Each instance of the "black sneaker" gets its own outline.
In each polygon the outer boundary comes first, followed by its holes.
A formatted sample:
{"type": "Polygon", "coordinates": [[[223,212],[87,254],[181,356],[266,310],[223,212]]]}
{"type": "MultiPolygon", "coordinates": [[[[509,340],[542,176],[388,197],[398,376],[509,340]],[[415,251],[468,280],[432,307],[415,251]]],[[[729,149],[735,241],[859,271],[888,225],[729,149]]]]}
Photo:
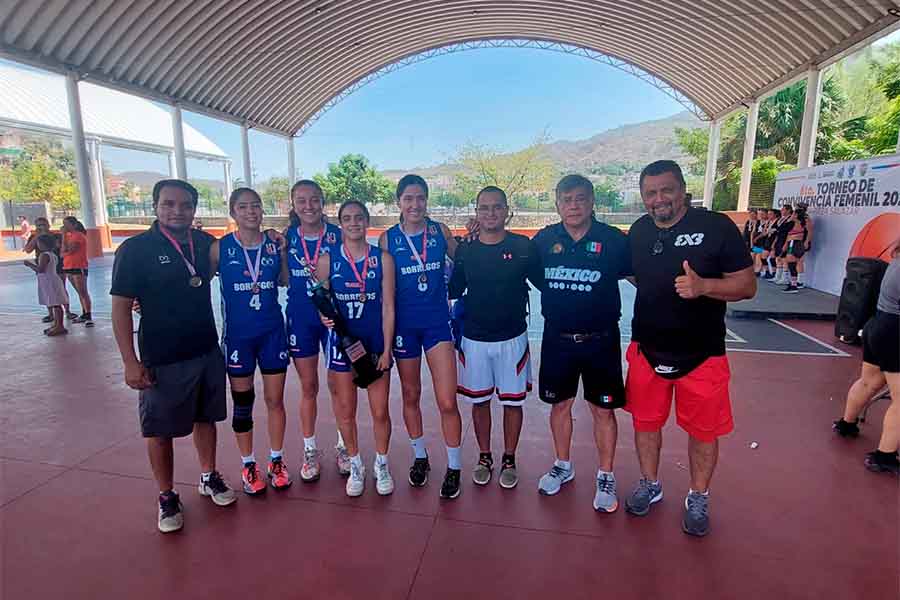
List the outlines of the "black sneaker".
{"type": "Polygon", "coordinates": [[[51,323],[55,320],[54,319],[53,317],[48,315],[48,316],[43,317],[41,321],[43,323],[51,323]]]}
{"type": "Polygon", "coordinates": [[[440,492],[440,497],[444,499],[454,499],[458,497],[460,493],[460,470],[448,468],[443,481],[440,492]]]}
{"type": "Polygon", "coordinates": [[[158,528],[160,532],[165,533],[173,532],[179,530],[183,527],[183,508],[177,493],[173,491],[160,494],[158,501],[159,505],[158,528]]]}
{"type": "Polygon", "coordinates": [[[788,284],[782,292],[783,293],[793,294],[794,293],[799,293],[799,289],[794,285],[792,284],[788,284]]]}
{"type": "Polygon", "coordinates": [[[885,472],[900,476],[900,460],[897,453],[887,453],[876,450],[867,454],[864,463],[868,470],[874,472],[885,472]]]}
{"type": "Polygon", "coordinates": [[[764,279],[769,280],[774,279],[775,275],[774,273],[768,272],[763,275],[763,277],[764,279]]]}
{"type": "Polygon", "coordinates": [[[843,437],[857,437],[860,431],[858,426],[857,421],[851,422],[847,422],[842,418],[833,422],[833,430],[839,435],[843,437]]]}
{"type": "Polygon", "coordinates": [[[428,474],[430,471],[430,464],[427,456],[424,458],[416,458],[412,466],[410,467],[408,480],[411,486],[416,487],[421,487],[425,486],[428,480],[428,474]]]}

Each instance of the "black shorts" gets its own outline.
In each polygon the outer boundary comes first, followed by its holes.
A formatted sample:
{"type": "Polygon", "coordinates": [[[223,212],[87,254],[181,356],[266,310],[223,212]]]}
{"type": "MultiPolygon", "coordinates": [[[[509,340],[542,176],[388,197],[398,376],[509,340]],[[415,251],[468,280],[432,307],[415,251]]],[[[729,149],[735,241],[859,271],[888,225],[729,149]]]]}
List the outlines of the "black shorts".
{"type": "Polygon", "coordinates": [[[183,437],[192,433],[194,423],[213,423],[225,420],[227,415],[225,372],[225,361],[220,349],[216,348],[201,356],[175,363],[149,368],[156,385],[139,392],[139,411],[142,436],[147,437],[183,437]]]}
{"type": "Polygon", "coordinates": [[[804,242],[801,240],[789,240],[786,244],[785,256],[789,255],[794,257],[798,259],[798,260],[804,256],[805,252],[804,242]]]}
{"type": "Polygon", "coordinates": [[[883,312],[878,310],[875,316],[866,323],[863,329],[862,339],[863,351],[863,361],[878,366],[884,373],[900,373],[900,316],[883,312]]]}
{"type": "Polygon", "coordinates": [[[82,275],[87,278],[88,274],[88,268],[74,268],[72,269],[62,269],[62,273],[69,275],[82,275]]]}
{"type": "Polygon", "coordinates": [[[539,376],[539,395],[544,402],[555,404],[575,397],[581,379],[585,400],[599,407],[611,409],[624,407],[625,399],[621,353],[620,331],[616,327],[582,341],[577,342],[545,328],[541,348],[541,358],[539,376]]]}

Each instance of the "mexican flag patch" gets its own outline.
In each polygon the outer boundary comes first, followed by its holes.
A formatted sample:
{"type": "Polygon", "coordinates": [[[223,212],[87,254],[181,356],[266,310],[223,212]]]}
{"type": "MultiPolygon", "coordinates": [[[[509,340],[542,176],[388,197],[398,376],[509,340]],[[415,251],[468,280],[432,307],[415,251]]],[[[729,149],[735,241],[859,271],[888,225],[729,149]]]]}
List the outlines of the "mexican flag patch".
{"type": "Polygon", "coordinates": [[[586,245],[587,252],[591,253],[595,253],[600,254],[602,246],[600,242],[588,242],[586,245]]]}

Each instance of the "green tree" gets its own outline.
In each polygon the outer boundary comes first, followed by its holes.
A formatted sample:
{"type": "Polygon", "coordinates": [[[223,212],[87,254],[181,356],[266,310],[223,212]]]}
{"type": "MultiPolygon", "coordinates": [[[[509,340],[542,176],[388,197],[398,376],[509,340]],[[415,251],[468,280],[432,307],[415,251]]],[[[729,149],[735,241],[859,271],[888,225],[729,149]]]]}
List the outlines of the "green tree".
{"type": "Polygon", "coordinates": [[[203,207],[210,211],[219,211],[227,214],[227,202],[223,197],[222,192],[216,188],[204,182],[195,180],[189,180],[189,183],[197,189],[198,193],[198,207],[203,207]]]}
{"type": "Polygon", "coordinates": [[[689,128],[675,127],[674,134],[676,143],[691,157],[691,161],[689,165],[689,171],[695,175],[704,176],[706,168],[706,159],[709,140],[709,134],[708,129],[702,128],[689,128]]]}
{"type": "Polygon", "coordinates": [[[544,150],[548,139],[547,133],[542,133],[527,147],[514,153],[503,153],[486,145],[470,142],[461,147],[452,161],[462,167],[454,176],[454,187],[459,195],[473,201],[478,191],[486,186],[491,185],[501,188],[514,203],[519,199],[519,206],[524,208],[530,197],[535,197],[549,188],[556,173],[556,168],[544,150]]]}
{"type": "Polygon", "coordinates": [[[328,174],[317,174],[312,178],[322,187],[328,203],[339,203],[352,199],[358,200],[366,203],[389,203],[393,200],[394,184],[381,174],[376,171],[365,156],[358,154],[346,154],[338,162],[329,164],[328,174]]]}
{"type": "Polygon", "coordinates": [[[289,201],[290,185],[290,180],[286,177],[272,177],[268,182],[261,194],[264,208],[269,214],[277,214],[280,210],[289,201]]]}
{"type": "Polygon", "coordinates": [[[618,211],[622,206],[622,195],[616,187],[607,181],[602,181],[594,185],[595,206],[599,208],[606,208],[612,211],[618,211]]]}

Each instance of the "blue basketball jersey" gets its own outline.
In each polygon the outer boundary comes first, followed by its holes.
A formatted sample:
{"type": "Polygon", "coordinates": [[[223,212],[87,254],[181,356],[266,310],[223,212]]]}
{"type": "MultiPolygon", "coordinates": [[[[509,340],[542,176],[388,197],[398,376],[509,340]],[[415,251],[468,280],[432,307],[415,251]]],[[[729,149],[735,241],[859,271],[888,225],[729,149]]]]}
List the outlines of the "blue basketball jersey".
{"type": "Polygon", "coordinates": [[[281,257],[277,244],[264,236],[261,246],[247,247],[247,251],[251,264],[255,268],[257,256],[261,251],[259,276],[257,283],[259,290],[258,294],[253,293],[253,284],[241,244],[232,232],[219,240],[219,274],[223,307],[223,335],[234,339],[251,338],[261,335],[277,327],[283,327],[283,319],[281,307],[278,301],[278,283],[281,267],[281,257]]]}
{"type": "MultiPolygon", "coordinates": [[[[318,239],[305,239],[300,233],[298,227],[292,227],[287,230],[289,281],[287,310],[293,319],[308,322],[319,323],[319,315],[310,299],[310,290],[313,285],[310,281],[310,269],[306,259],[307,254],[312,262],[316,260],[315,255],[318,239]]],[[[327,222],[319,253],[323,254],[330,253],[340,248],[341,240],[341,232],[339,228],[327,222]]]]}
{"type": "MultiPolygon", "coordinates": [[[[369,244],[368,268],[365,278],[365,302],[360,299],[362,290],[343,248],[339,247],[331,253],[330,272],[330,283],[338,309],[345,318],[352,333],[359,336],[365,335],[369,332],[379,332],[382,328],[382,249],[369,244]]],[[[356,263],[356,270],[362,277],[364,266],[364,257],[360,257],[356,263]]]]}
{"type": "Polygon", "coordinates": [[[424,255],[422,245],[424,232],[409,237],[424,266],[424,281],[422,280],[423,270],[398,223],[387,231],[388,250],[394,259],[396,267],[396,317],[398,325],[414,324],[426,327],[447,323],[449,319],[449,310],[445,272],[447,245],[439,223],[426,219],[427,241],[424,255]]]}

